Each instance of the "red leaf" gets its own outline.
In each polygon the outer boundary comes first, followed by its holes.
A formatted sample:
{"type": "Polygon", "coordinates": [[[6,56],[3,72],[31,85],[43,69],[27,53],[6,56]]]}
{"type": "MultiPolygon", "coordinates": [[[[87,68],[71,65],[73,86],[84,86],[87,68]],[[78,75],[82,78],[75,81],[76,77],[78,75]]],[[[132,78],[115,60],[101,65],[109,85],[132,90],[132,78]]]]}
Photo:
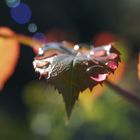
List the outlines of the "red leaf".
{"type": "Polygon", "coordinates": [[[82,52],[79,45],[75,45],[73,49],[68,47],[61,43],[49,43],[44,45],[44,47],[40,49],[40,52],[33,62],[34,67],[36,72],[39,72],[41,77],[43,77],[47,79],[48,83],[49,83],[55,86],[62,95],[64,100],[68,117],[70,117],[71,112],[76,100],[77,100],[80,93],[81,92],[87,88],[91,89],[99,83],[101,84],[107,77],[110,73],[114,73],[114,72],[118,66],[118,64],[120,60],[119,53],[113,46],[113,44],[102,46],[96,48],[92,47],[87,51],[86,49],[85,53],[82,48],[82,52]]]}

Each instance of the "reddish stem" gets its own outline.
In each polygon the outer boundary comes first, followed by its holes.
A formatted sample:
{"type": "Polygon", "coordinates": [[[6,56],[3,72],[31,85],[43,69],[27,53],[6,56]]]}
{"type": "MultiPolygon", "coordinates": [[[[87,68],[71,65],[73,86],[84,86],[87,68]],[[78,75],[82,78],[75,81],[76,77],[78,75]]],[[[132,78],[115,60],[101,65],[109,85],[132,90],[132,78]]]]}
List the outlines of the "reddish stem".
{"type": "Polygon", "coordinates": [[[39,48],[43,43],[40,41],[36,39],[31,38],[31,37],[19,34],[11,35],[0,34],[0,37],[3,38],[8,39],[12,39],[18,41],[18,42],[26,45],[33,48],[39,48]]]}
{"type": "Polygon", "coordinates": [[[106,81],[106,84],[110,87],[116,91],[117,91],[118,94],[122,96],[134,105],[140,109],[140,96],[139,98],[136,94],[126,90],[114,84],[109,81],[106,81]]]}

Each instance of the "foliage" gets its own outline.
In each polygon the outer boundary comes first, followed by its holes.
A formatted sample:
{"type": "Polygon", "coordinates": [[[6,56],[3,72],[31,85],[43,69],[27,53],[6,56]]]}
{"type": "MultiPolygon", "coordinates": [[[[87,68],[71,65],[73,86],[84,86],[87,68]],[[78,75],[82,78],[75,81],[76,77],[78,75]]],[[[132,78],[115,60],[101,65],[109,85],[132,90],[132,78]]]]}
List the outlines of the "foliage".
{"type": "Polygon", "coordinates": [[[95,139],[104,140],[105,138],[118,140],[117,139],[123,140],[124,139],[133,139],[133,138],[137,140],[140,136],[139,132],[140,126],[135,123],[140,121],[140,117],[137,113],[140,111],[135,108],[133,108],[130,104],[126,102],[119,96],[115,95],[114,91],[106,87],[105,88],[104,94],[95,100],[94,95],[88,90],[80,95],[81,96],[83,94],[88,95],[93,98],[90,98],[91,102],[88,99],[90,105],[90,109],[83,105],[81,101],[77,103],[74,110],[68,127],[64,123],[66,114],[64,113],[64,109],[61,96],[58,95],[56,90],[51,86],[46,87],[46,84],[43,82],[33,82],[26,86],[24,91],[23,98],[25,103],[30,109],[29,117],[30,119],[30,125],[32,132],[40,138],[43,136],[47,139],[51,139],[56,140],[59,138],[58,137],[62,139],[85,140],[88,138],[90,140],[95,139]],[[39,130],[43,130],[41,134],[39,130]],[[43,123],[39,121],[45,122],[43,123]],[[45,123],[45,128],[44,126],[45,123]]]}
{"type": "Polygon", "coordinates": [[[47,79],[47,82],[55,86],[62,95],[64,99],[65,104],[68,117],[69,118],[73,107],[75,103],[75,102],[78,98],[80,92],[81,92],[87,88],[90,88],[91,91],[93,87],[99,83],[102,84],[103,81],[107,78],[110,73],[114,73],[118,66],[119,60],[120,62],[119,52],[110,44],[108,45],[95,48],[91,47],[88,51],[83,51],[83,48],[79,49],[80,46],[76,45],[75,44],[74,49],[63,45],[64,44],[56,43],[47,43],[43,48],[39,50],[39,54],[38,55],[35,59],[33,63],[34,65],[35,71],[39,72],[41,78],[43,77],[47,79]],[[49,50],[53,50],[54,51],[49,51],[49,50]]]}

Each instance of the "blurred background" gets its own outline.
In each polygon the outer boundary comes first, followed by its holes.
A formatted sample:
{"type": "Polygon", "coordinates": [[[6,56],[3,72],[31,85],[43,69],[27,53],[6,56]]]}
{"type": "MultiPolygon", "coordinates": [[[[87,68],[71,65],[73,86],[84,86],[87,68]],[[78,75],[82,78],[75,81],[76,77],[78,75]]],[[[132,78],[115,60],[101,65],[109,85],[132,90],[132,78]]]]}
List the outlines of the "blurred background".
{"type": "MultiPolygon", "coordinates": [[[[30,47],[23,45],[19,46],[16,42],[12,42],[13,48],[11,49],[5,46],[11,46],[11,43],[4,45],[1,38],[0,40],[0,64],[5,63],[0,68],[0,77],[3,77],[3,73],[7,71],[11,73],[5,81],[1,78],[0,82],[4,82],[2,87],[1,85],[0,104],[0,139],[5,140],[76,140],[140,140],[140,110],[136,108],[131,104],[120,96],[114,91],[105,85],[95,87],[91,92],[88,88],[81,94],[79,99],[74,108],[69,124],[68,126],[63,100],[61,96],[52,86],[48,85],[43,81],[38,81],[38,76],[34,71],[32,64],[33,59],[35,55],[34,51],[30,47]],[[16,66],[12,69],[10,69],[10,63],[8,59],[10,56],[15,60],[12,64],[16,66]]],[[[45,42],[66,40],[76,43],[80,42],[93,44],[94,46],[103,45],[112,42],[117,42],[117,46],[121,53],[122,62],[119,67],[115,75],[109,77],[110,80],[124,88],[135,93],[139,96],[140,86],[139,87],[140,82],[137,75],[138,55],[140,48],[140,0],[118,0],[116,1],[110,0],[42,0],[38,1],[32,0],[0,0],[0,32],[6,32],[7,34],[11,34],[15,33],[27,35],[45,42]]]]}

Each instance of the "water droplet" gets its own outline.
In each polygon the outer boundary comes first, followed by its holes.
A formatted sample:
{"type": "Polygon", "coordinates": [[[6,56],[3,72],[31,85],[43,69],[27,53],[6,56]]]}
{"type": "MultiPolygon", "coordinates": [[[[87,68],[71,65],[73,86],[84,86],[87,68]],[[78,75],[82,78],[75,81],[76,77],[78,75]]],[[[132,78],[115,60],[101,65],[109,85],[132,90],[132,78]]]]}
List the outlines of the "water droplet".
{"type": "Polygon", "coordinates": [[[118,66],[116,62],[112,61],[108,61],[110,62],[106,63],[107,66],[114,71],[118,66]]]}
{"type": "Polygon", "coordinates": [[[78,46],[80,45],[75,45],[74,48],[75,51],[78,51],[80,47],[78,46]]]}
{"type": "Polygon", "coordinates": [[[91,79],[98,82],[102,82],[102,81],[106,80],[106,79],[108,75],[108,73],[104,73],[106,74],[98,74],[98,76],[96,77],[90,76],[91,79]]]}
{"type": "Polygon", "coordinates": [[[38,53],[39,55],[43,55],[44,53],[43,49],[41,48],[39,48],[38,53]]]}
{"type": "Polygon", "coordinates": [[[118,57],[119,56],[115,53],[112,53],[109,55],[109,59],[114,59],[118,57]]]}
{"type": "Polygon", "coordinates": [[[47,68],[49,66],[50,62],[46,61],[42,61],[36,64],[37,69],[38,68],[47,68]]]}
{"type": "Polygon", "coordinates": [[[90,51],[90,54],[91,56],[94,55],[94,51],[90,51]]]}
{"type": "Polygon", "coordinates": [[[103,66],[97,65],[93,65],[95,66],[92,66],[88,68],[87,69],[86,71],[89,75],[91,79],[95,81],[100,82],[104,81],[107,77],[109,73],[108,72],[103,66]]]}
{"type": "Polygon", "coordinates": [[[107,44],[109,45],[105,45],[104,48],[106,51],[107,55],[109,55],[110,54],[111,44],[107,44]]]}

